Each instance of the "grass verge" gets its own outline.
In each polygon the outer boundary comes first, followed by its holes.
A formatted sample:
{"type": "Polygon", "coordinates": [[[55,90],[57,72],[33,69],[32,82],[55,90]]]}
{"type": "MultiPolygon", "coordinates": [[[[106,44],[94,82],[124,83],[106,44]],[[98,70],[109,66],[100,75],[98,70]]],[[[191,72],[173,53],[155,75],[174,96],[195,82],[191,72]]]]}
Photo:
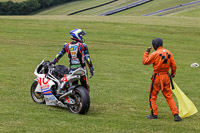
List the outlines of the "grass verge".
{"type": "MultiPolygon", "coordinates": [[[[1,55],[0,72],[0,93],[0,108],[0,132],[14,132],[18,133],[25,132],[75,132],[73,133],[83,132],[162,132],[166,133],[171,132],[200,132],[199,121],[200,115],[198,113],[178,123],[174,122],[168,105],[161,93],[159,94],[157,102],[159,111],[159,120],[146,120],[145,116],[150,114],[148,103],[148,96],[150,84],[150,79],[153,71],[151,66],[146,66],[142,65],[143,52],[151,45],[151,40],[157,37],[163,38],[165,48],[169,49],[174,55],[178,68],[175,80],[184,93],[192,100],[199,110],[200,109],[199,98],[199,77],[200,73],[199,68],[190,68],[190,63],[199,62],[200,22],[200,18],[190,18],[184,17],[180,18],[172,17],[84,17],[44,16],[0,16],[0,51],[1,55]],[[69,31],[75,28],[83,28],[88,33],[85,37],[95,69],[95,75],[89,82],[91,89],[91,107],[87,115],[79,115],[71,114],[65,109],[36,104],[32,100],[30,94],[30,87],[35,77],[33,73],[34,69],[43,58],[47,56],[47,60],[52,60],[62,47],[65,42],[69,42],[69,31]]],[[[68,65],[68,60],[65,55],[58,63],[68,65]]]]}

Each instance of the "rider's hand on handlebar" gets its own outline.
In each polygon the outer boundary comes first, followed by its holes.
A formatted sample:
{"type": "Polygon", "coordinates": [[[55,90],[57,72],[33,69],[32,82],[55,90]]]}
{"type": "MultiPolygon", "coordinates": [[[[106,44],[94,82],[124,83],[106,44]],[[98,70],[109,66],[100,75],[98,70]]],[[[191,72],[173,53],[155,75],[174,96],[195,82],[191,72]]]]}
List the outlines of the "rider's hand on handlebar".
{"type": "Polygon", "coordinates": [[[56,64],[56,60],[55,59],[48,64],[50,65],[55,65],[56,64]]]}

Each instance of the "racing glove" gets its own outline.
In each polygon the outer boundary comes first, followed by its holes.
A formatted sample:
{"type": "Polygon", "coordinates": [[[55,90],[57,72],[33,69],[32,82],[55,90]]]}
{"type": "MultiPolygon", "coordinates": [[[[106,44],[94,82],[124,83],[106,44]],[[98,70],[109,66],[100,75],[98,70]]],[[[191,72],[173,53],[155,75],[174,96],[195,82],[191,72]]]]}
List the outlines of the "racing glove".
{"type": "Polygon", "coordinates": [[[54,66],[57,62],[57,59],[55,58],[54,57],[53,61],[52,61],[48,64],[50,65],[54,64],[54,66]]]}
{"type": "Polygon", "coordinates": [[[94,72],[95,72],[93,67],[90,67],[90,77],[88,78],[92,78],[94,74],[94,72]]]}

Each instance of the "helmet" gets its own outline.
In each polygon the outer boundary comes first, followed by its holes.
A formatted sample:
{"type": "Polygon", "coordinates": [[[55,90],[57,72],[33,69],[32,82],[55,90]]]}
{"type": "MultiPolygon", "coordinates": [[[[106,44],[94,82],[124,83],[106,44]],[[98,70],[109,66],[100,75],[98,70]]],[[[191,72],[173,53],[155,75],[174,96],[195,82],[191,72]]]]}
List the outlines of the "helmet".
{"type": "Polygon", "coordinates": [[[73,40],[79,41],[80,42],[84,42],[84,39],[81,37],[83,36],[87,33],[81,29],[75,29],[70,32],[71,38],[73,40]]]}
{"type": "Polygon", "coordinates": [[[152,44],[154,49],[156,50],[158,47],[163,46],[163,40],[161,38],[157,38],[153,40],[152,39],[152,44]]]}

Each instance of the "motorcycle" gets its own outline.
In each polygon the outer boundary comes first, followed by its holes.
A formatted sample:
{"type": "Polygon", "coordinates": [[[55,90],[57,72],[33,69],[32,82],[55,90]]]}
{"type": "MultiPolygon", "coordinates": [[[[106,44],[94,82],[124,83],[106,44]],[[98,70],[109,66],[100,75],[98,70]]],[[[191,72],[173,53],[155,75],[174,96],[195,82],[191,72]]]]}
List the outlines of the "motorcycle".
{"type": "Polygon", "coordinates": [[[68,109],[70,112],[78,114],[85,114],[88,112],[90,105],[90,98],[88,90],[83,86],[78,84],[78,82],[82,76],[86,75],[87,71],[82,68],[79,68],[74,71],[71,73],[68,72],[68,68],[63,65],[53,65],[48,61],[44,61],[44,58],[41,63],[37,66],[34,72],[37,78],[35,80],[32,84],[30,91],[33,101],[40,104],[46,103],[46,105],[63,107],[68,109]]]}

